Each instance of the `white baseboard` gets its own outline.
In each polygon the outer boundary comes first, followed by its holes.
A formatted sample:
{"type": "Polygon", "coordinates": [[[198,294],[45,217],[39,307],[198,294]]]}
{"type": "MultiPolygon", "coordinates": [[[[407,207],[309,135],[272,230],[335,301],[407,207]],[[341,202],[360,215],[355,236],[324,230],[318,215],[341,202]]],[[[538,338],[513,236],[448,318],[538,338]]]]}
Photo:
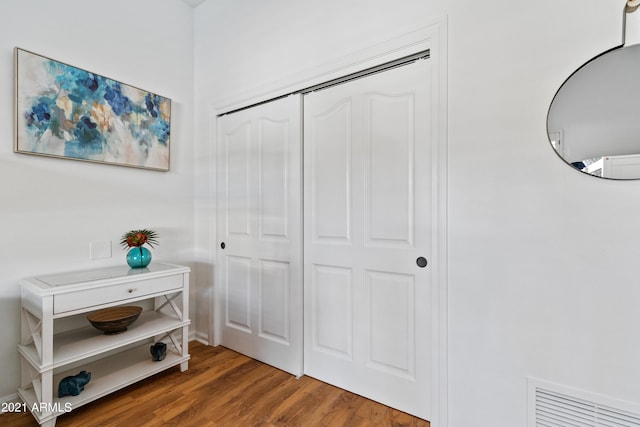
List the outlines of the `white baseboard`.
{"type": "Polygon", "coordinates": [[[209,345],[208,334],[206,334],[202,332],[198,332],[196,331],[189,334],[189,340],[192,341],[194,340],[204,345],[209,345]]]}
{"type": "Polygon", "coordinates": [[[0,397],[0,403],[17,402],[21,402],[21,400],[17,394],[18,393],[16,393],[6,396],[0,397]]]}

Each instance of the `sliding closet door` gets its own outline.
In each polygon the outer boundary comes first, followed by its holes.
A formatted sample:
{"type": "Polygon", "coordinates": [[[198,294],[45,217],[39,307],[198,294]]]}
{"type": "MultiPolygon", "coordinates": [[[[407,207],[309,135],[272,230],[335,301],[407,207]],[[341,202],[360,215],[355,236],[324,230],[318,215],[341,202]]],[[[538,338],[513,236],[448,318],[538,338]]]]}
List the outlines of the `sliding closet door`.
{"type": "Polygon", "coordinates": [[[302,333],[301,196],[301,97],[296,95],[223,116],[218,121],[218,220],[218,278],[221,289],[221,344],[227,347],[274,366],[298,376],[302,374],[302,333]]]}
{"type": "Polygon", "coordinates": [[[432,98],[430,92],[430,61],[421,61],[306,95],[304,99],[304,179],[305,373],[324,381],[426,419],[431,416],[432,301],[431,255],[432,167],[432,98]]]}

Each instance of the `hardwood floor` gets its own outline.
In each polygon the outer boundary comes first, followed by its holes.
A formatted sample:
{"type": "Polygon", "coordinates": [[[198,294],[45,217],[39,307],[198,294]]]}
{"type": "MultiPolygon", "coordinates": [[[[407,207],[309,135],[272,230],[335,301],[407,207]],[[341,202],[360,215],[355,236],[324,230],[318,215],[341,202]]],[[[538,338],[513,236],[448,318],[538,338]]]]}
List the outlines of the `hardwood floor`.
{"type": "MultiPolygon", "coordinates": [[[[163,426],[197,427],[216,426],[400,426],[428,427],[430,423],[306,376],[297,379],[289,374],[225,348],[205,346],[197,342],[190,342],[191,359],[189,369],[181,373],[177,367],[156,375],[59,417],[56,427],[84,426],[138,427],[163,426]]],[[[34,427],[38,425],[29,413],[13,414],[0,414],[0,427],[34,427]]]]}

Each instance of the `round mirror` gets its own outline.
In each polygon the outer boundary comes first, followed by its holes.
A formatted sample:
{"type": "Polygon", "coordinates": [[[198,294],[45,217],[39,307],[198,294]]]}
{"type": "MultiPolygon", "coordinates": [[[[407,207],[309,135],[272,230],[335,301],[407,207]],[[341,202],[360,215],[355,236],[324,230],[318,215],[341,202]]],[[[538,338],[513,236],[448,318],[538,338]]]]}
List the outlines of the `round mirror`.
{"type": "Polygon", "coordinates": [[[555,95],[550,107],[547,120],[547,128],[549,139],[557,154],[567,163],[578,170],[594,176],[613,179],[640,179],[640,44],[635,45],[617,47],[598,56],[589,61],[572,74],[563,84],[555,95]]]}

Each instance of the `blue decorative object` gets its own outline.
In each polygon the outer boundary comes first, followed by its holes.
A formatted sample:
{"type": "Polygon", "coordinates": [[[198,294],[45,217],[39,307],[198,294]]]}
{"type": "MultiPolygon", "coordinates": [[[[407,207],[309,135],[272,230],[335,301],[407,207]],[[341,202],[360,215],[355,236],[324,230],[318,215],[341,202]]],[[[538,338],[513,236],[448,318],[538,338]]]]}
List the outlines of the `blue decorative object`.
{"type": "Polygon", "coordinates": [[[128,251],[126,259],[128,264],[132,268],[144,268],[148,266],[151,261],[152,257],[151,251],[145,247],[142,246],[138,247],[133,247],[128,251]]]}
{"type": "Polygon", "coordinates": [[[166,349],[167,347],[165,343],[161,342],[156,343],[150,347],[150,352],[152,356],[152,360],[155,362],[158,361],[162,361],[166,356],[166,349]]]}
{"type": "Polygon", "coordinates": [[[77,396],[84,390],[84,386],[90,381],[91,377],[91,372],[83,371],[74,376],[69,376],[64,378],[59,382],[58,391],[58,397],[60,398],[66,396],[77,396]]]}

